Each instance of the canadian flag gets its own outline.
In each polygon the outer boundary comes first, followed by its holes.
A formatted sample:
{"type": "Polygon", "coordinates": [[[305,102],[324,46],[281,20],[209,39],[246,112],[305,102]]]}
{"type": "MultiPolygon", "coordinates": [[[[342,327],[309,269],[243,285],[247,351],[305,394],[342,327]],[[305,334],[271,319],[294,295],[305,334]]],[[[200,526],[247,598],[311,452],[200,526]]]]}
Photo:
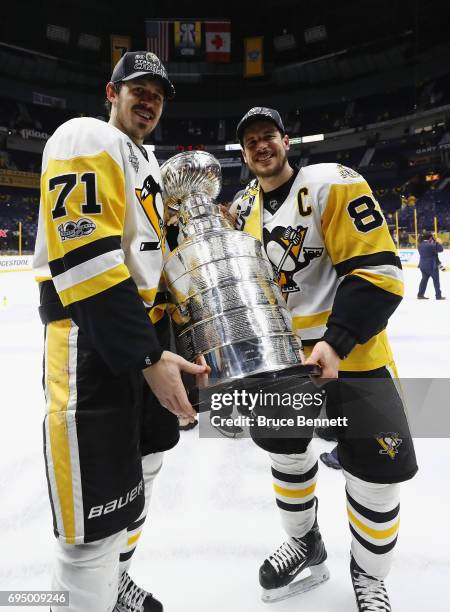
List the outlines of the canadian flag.
{"type": "Polygon", "coordinates": [[[230,62],[231,57],[230,48],[230,30],[231,22],[207,22],[205,31],[206,47],[206,57],[208,62],[230,62]]]}

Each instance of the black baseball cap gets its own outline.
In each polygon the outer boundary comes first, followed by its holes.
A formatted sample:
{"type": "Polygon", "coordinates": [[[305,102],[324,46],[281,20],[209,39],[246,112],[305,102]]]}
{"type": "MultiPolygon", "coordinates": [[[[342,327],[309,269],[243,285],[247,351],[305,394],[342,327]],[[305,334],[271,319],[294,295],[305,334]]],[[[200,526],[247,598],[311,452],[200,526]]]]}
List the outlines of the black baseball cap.
{"type": "Polygon", "coordinates": [[[136,51],[134,52],[126,52],[117,63],[114,68],[111,78],[111,82],[115,83],[129,80],[140,77],[149,77],[157,79],[161,81],[164,88],[166,98],[170,99],[174,97],[175,93],[175,89],[168,77],[166,69],[160,60],[154,53],[145,51],[136,51]]]}
{"type": "Polygon", "coordinates": [[[243,140],[244,129],[252,122],[259,120],[268,120],[273,122],[283,136],[285,133],[285,129],[280,114],[276,110],[265,107],[254,107],[248,111],[240,121],[237,127],[236,134],[237,138],[242,146],[243,140]]]}

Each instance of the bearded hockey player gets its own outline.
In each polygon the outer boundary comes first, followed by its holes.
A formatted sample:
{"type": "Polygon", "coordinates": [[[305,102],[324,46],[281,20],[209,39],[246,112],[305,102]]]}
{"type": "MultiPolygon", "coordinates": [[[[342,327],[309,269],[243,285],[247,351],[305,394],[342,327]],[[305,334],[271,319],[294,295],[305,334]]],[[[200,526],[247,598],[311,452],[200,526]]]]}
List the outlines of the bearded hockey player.
{"type": "MultiPolygon", "coordinates": [[[[413,477],[417,470],[414,450],[402,402],[391,377],[396,371],[386,332],[387,321],[402,299],[403,289],[401,265],[381,210],[367,183],[358,172],[334,163],[319,164],[295,169],[288,162],[289,140],[278,111],[263,107],[250,109],[238,124],[237,133],[244,160],[256,178],[251,181],[235,209],[236,227],[261,240],[292,315],[292,325],[305,347],[306,363],[320,363],[323,378],[338,380],[327,385],[327,416],[348,416],[352,431],[337,430],[339,462],[344,470],[351,541],[350,572],[359,612],[387,612],[391,609],[384,581],[389,571],[399,528],[399,483],[413,477]]],[[[325,563],[327,552],[319,530],[315,492],[318,464],[309,438],[259,438],[254,436],[255,442],[269,453],[276,499],[288,540],[266,559],[259,570],[264,601],[275,601],[317,586],[329,577],[325,563]]]]}

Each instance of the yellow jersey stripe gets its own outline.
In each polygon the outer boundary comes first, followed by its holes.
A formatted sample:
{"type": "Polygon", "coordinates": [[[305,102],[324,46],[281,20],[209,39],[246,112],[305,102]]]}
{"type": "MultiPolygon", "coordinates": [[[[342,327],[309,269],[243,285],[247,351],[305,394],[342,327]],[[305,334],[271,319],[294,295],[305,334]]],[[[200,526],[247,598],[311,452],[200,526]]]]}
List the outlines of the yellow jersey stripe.
{"type": "Polygon", "coordinates": [[[352,275],[357,276],[369,282],[379,288],[392,293],[401,297],[403,297],[404,293],[404,284],[402,281],[370,271],[364,270],[354,270],[349,274],[352,275]]]}
{"type": "Polygon", "coordinates": [[[150,319],[154,325],[155,324],[163,318],[166,308],[167,304],[158,304],[158,305],[152,308],[149,313],[150,319]]]}
{"type": "Polygon", "coordinates": [[[121,264],[101,274],[65,289],[58,294],[64,306],[67,306],[73,303],[96,295],[122,282],[130,277],[129,271],[125,264],[121,264]]]}
{"type": "Polygon", "coordinates": [[[154,303],[156,296],[157,292],[157,288],[151,288],[149,289],[138,289],[138,292],[143,301],[150,305],[154,303]]]}
{"type": "Polygon", "coordinates": [[[51,323],[47,326],[48,341],[47,390],[50,400],[48,419],[49,425],[51,453],[65,535],[66,543],[75,544],[75,517],[69,440],[66,422],[66,414],[69,398],[69,337],[71,326],[71,320],[64,320],[51,323]]]}
{"type": "Polygon", "coordinates": [[[261,241],[262,241],[262,221],[263,217],[262,212],[261,195],[261,191],[258,186],[258,191],[255,198],[251,211],[246,221],[244,231],[254,237],[261,241]]]}
{"type": "Polygon", "coordinates": [[[327,310],[322,312],[321,312],[303,316],[296,316],[292,318],[292,324],[294,330],[320,326],[326,324],[328,320],[331,310],[327,310]]]}
{"type": "Polygon", "coordinates": [[[301,498],[306,497],[314,493],[316,487],[316,483],[315,483],[308,487],[304,489],[290,489],[282,487],[274,483],[273,486],[274,491],[279,495],[286,497],[293,498],[301,498]]]}
{"type": "Polygon", "coordinates": [[[349,507],[347,509],[349,519],[351,523],[372,538],[380,540],[388,538],[395,534],[399,530],[400,519],[397,520],[393,526],[387,529],[381,530],[377,530],[369,527],[360,521],[351,511],[349,507]]]}

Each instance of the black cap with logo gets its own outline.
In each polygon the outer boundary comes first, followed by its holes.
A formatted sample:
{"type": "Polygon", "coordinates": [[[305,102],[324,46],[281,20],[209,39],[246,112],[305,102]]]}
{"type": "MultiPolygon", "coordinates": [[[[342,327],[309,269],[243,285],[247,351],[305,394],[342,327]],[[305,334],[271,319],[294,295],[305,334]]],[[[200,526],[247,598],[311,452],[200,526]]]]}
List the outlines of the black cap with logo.
{"type": "Polygon", "coordinates": [[[114,83],[129,80],[141,77],[149,77],[157,79],[161,81],[164,88],[166,98],[170,99],[174,97],[175,93],[175,89],[168,77],[167,72],[163,64],[154,53],[145,51],[138,51],[134,52],[128,52],[123,55],[114,68],[110,81],[114,83]]]}
{"type": "Polygon", "coordinates": [[[254,107],[248,111],[240,121],[237,127],[236,134],[237,138],[242,146],[243,140],[244,129],[252,122],[259,120],[268,120],[273,122],[281,133],[283,136],[285,133],[285,129],[280,114],[276,110],[265,107],[254,107]]]}

